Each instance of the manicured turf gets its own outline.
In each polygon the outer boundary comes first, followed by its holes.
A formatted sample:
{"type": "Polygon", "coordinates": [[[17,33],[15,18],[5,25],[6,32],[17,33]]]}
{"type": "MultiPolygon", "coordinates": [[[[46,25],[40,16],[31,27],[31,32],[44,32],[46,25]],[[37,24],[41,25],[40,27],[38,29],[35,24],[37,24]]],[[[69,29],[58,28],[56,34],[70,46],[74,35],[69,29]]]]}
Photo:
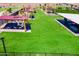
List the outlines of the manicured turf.
{"type": "MultiPolygon", "coordinates": [[[[49,16],[45,15],[43,11],[38,11],[36,14],[36,19],[31,21],[30,20],[32,27],[32,32],[30,33],[12,33],[10,32],[6,33],[2,33],[2,34],[5,38],[5,42],[7,50],[7,52],[40,52],[55,53],[66,53],[75,54],[79,54],[79,37],[76,37],[70,33],[64,28],[58,24],[55,20],[58,18],[62,18],[59,16],[49,16]]],[[[0,52],[3,52],[2,44],[0,41],[0,52]]]]}
{"type": "Polygon", "coordinates": [[[7,9],[8,8],[0,8],[0,12],[7,9]]]}
{"type": "Polygon", "coordinates": [[[21,9],[21,7],[17,7],[15,8],[16,7],[12,8],[12,12],[13,11],[20,9],[21,9]]]}
{"type": "MultiPolygon", "coordinates": [[[[0,12],[4,10],[7,10],[9,8],[0,8],[0,12]]],[[[12,8],[12,12],[13,11],[21,8],[19,7],[15,7],[17,8],[12,8]]]]}
{"type": "Polygon", "coordinates": [[[69,9],[62,8],[60,9],[56,9],[56,12],[61,13],[68,13],[79,14],[79,10],[72,10],[68,8],[69,9]]]}

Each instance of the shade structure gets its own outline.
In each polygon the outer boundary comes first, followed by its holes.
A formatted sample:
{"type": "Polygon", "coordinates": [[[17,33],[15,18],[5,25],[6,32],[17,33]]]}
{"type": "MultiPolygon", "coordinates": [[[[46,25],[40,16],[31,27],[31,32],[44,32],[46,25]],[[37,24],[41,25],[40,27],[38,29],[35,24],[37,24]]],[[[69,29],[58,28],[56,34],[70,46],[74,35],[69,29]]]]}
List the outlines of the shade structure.
{"type": "Polygon", "coordinates": [[[0,16],[0,20],[14,20],[12,21],[19,20],[25,20],[26,19],[27,21],[28,17],[29,16],[0,16]]]}
{"type": "Polygon", "coordinates": [[[76,23],[79,24],[79,14],[75,14],[63,13],[58,13],[58,15],[63,16],[63,17],[69,19],[67,20],[71,20],[71,21],[76,23]]]}

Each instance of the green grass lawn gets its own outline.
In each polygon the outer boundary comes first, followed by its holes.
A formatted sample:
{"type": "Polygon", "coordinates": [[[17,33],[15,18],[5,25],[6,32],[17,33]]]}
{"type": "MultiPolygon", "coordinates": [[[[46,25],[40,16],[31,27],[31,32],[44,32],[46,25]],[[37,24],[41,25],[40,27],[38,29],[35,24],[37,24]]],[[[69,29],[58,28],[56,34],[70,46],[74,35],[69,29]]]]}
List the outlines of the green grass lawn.
{"type": "MultiPolygon", "coordinates": [[[[39,11],[36,13],[36,17],[35,20],[29,21],[31,22],[32,32],[30,33],[24,32],[26,33],[21,33],[9,32],[5,32],[1,34],[5,37],[5,42],[7,50],[7,52],[39,52],[54,53],[64,53],[75,54],[79,54],[79,37],[76,37],[69,32],[64,28],[56,22],[56,19],[61,18],[60,16],[49,16],[45,15],[43,11],[39,11]]],[[[0,52],[4,52],[3,49],[3,47],[1,41],[0,42],[0,52]]]]}
{"type": "Polygon", "coordinates": [[[12,11],[17,10],[22,8],[20,7],[14,7],[13,6],[12,11]]]}
{"type": "MultiPolygon", "coordinates": [[[[0,12],[4,10],[7,10],[9,8],[0,8],[0,12]]],[[[19,7],[15,7],[17,8],[12,8],[12,12],[13,11],[21,8],[19,7]]]]}
{"type": "Polygon", "coordinates": [[[0,8],[0,12],[4,10],[6,10],[6,8],[0,8]]]}
{"type": "Polygon", "coordinates": [[[57,7],[56,12],[61,13],[68,13],[79,14],[79,10],[73,10],[70,8],[62,7],[58,7],[61,9],[58,9],[57,7]]]}

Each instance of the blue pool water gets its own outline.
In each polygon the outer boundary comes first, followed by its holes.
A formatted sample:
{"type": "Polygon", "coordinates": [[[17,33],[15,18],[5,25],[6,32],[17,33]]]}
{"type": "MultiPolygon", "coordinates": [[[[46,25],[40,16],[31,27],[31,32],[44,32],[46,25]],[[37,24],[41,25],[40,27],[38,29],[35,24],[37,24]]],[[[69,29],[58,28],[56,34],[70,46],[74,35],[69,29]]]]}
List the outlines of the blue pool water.
{"type": "Polygon", "coordinates": [[[58,21],[67,28],[76,34],[79,34],[79,25],[69,20],[68,20],[66,25],[64,20],[56,20],[58,21]]]}
{"type": "MultiPolygon", "coordinates": [[[[4,28],[5,29],[24,29],[24,25],[23,27],[21,22],[18,26],[18,23],[7,23],[4,28]]],[[[26,24],[26,30],[31,30],[31,25],[30,24],[26,24]]]]}

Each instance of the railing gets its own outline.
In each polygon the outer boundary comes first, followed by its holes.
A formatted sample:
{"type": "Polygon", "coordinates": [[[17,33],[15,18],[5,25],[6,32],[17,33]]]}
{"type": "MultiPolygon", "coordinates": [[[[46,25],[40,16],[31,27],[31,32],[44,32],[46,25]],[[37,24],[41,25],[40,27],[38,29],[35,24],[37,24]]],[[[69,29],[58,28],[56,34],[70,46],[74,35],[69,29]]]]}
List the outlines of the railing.
{"type": "MultiPolygon", "coordinates": [[[[79,54],[75,54],[63,53],[47,53],[35,52],[37,53],[33,52],[11,52],[6,54],[8,55],[6,56],[79,56],[79,54]]],[[[0,53],[0,56],[5,56],[5,53],[0,53]]]]}

